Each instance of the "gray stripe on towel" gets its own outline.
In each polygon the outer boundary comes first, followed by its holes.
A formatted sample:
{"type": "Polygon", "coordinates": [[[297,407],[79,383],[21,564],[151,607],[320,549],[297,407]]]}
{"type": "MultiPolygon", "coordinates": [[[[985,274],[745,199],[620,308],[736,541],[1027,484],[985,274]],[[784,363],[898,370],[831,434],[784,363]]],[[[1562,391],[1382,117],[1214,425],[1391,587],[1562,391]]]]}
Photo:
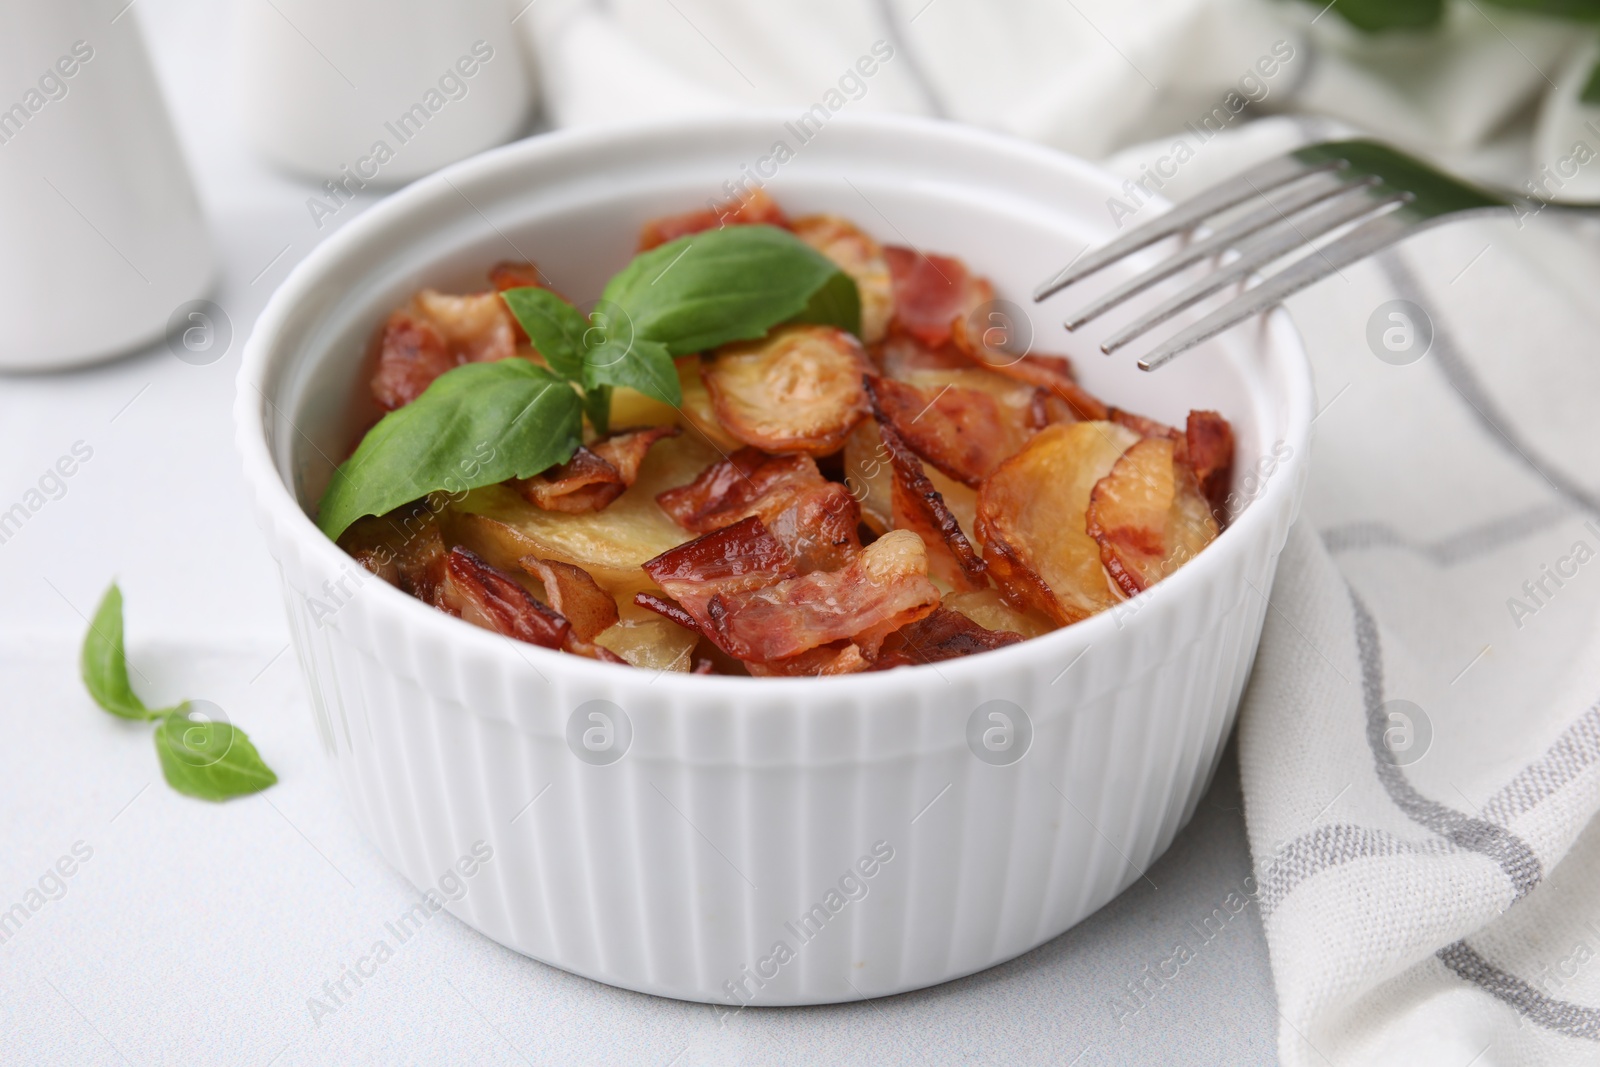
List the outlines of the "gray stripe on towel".
{"type": "Polygon", "coordinates": [[[1376,622],[1352,588],[1350,592],[1361,664],[1363,698],[1366,714],[1366,732],[1377,775],[1394,803],[1412,820],[1464,849],[1495,859],[1514,886],[1516,900],[1526,895],[1542,879],[1542,865],[1530,846],[1505,828],[1456,811],[1419,793],[1406,778],[1403,768],[1386,758],[1382,739],[1388,723],[1383,709],[1384,697],[1381,648],[1376,622]]]}
{"type": "Polygon", "coordinates": [[[1552,998],[1538,991],[1525,981],[1491,964],[1462,939],[1436,952],[1438,959],[1456,975],[1479,986],[1536,1024],[1571,1037],[1600,1041],[1600,1010],[1552,998]]]}

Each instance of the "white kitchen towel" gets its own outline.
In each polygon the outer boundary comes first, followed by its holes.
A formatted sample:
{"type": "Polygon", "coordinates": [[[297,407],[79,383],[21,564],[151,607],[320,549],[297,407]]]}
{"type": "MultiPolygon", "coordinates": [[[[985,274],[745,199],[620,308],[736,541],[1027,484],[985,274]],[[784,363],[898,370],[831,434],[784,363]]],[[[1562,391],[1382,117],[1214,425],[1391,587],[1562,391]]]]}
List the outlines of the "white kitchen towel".
{"type": "MultiPolygon", "coordinates": [[[[1254,676],[1240,714],[1240,756],[1256,883],[1280,1004],[1279,1056],[1286,1065],[1600,1063],[1600,780],[1600,404],[1600,224],[1547,209],[1532,218],[1451,224],[1341,273],[1290,302],[1315,366],[1320,403],[1305,511],[1283,555],[1254,676]]],[[[1364,39],[1317,5],[1229,0],[1164,0],[1160,2],[905,0],[740,3],[735,0],[539,0],[528,17],[557,124],[822,100],[857,54],[885,39],[895,56],[848,107],[917,111],[980,123],[1095,157],[1132,176],[1189,146],[1162,192],[1176,199],[1264,157],[1355,125],[1507,185],[1531,180],[1548,196],[1600,189],[1600,119],[1575,101],[1597,48],[1569,28],[1463,0],[1434,35],[1364,39]],[[1251,123],[1261,109],[1296,114],[1251,123]]]]}

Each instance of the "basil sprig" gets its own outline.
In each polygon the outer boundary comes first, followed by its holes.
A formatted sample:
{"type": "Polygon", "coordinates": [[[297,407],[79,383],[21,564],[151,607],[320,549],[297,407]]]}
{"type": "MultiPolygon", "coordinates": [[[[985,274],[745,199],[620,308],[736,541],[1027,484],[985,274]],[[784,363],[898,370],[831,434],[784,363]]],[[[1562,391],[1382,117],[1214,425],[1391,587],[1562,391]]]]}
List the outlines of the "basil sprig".
{"type": "Polygon", "coordinates": [[[82,679],[95,702],[107,712],[129,720],[156,721],[155,744],[165,779],[175,791],[201,799],[219,801],[257,792],[278,782],[275,773],[266,765],[244,731],[226,722],[197,719],[191,702],[156,710],[149,709],[134,691],[128,678],[124,645],[122,595],[114,582],[105,594],[85,635],[80,662],[82,679]]]}
{"type": "Polygon", "coordinates": [[[756,339],[785,322],[819,323],[860,334],[860,301],[855,282],[829,259],[784,229],[762,225],[730,227],[688,235],[638,255],[610,281],[590,315],[541,288],[508,289],[501,295],[549,369],[516,358],[457,367],[440,376],[415,401],[385,416],[337,470],[319,505],[318,527],[334,540],[358,517],[383,513],[438,491],[454,493],[536,473],[569,460],[580,443],[583,414],[598,433],[607,432],[611,389],[622,385],[676,407],[683,400],[673,359],[733,341],[756,339]]]}

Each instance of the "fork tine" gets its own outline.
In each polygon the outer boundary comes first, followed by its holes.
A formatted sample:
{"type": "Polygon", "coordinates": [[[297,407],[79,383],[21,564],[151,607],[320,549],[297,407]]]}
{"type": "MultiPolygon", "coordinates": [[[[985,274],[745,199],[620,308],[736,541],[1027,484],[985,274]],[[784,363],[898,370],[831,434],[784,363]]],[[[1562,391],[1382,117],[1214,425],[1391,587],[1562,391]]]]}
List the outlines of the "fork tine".
{"type": "Polygon", "coordinates": [[[1292,225],[1289,217],[1326,200],[1339,197],[1374,184],[1379,179],[1370,176],[1352,181],[1329,175],[1326,181],[1314,180],[1301,183],[1303,187],[1279,204],[1269,202],[1206,238],[1193,242],[1166,260],[1144,272],[1074,314],[1064,325],[1068,331],[1077,329],[1161,281],[1194,263],[1220,253],[1235,245],[1242,239],[1263,230],[1292,225]]]}
{"type": "Polygon", "coordinates": [[[1239,247],[1239,256],[1231,262],[1222,265],[1104,341],[1100,349],[1107,354],[1113,353],[1149,330],[1210,295],[1248,276],[1294,250],[1306,246],[1315,238],[1385,207],[1408,199],[1408,193],[1398,192],[1375,197],[1367,186],[1355,198],[1340,198],[1307,215],[1298,224],[1289,219],[1239,247]]]}
{"type": "Polygon", "coordinates": [[[1173,234],[1192,229],[1209,216],[1243,202],[1251,197],[1308,175],[1347,166],[1342,160],[1332,159],[1313,164],[1303,162],[1289,155],[1273,159],[1215,185],[1147,224],[1137,228],[1090,254],[1075,261],[1035,290],[1034,301],[1041,301],[1076,281],[1130,254],[1173,234]]]}
{"type": "Polygon", "coordinates": [[[1262,312],[1346,266],[1364,258],[1417,230],[1416,221],[1404,219],[1398,211],[1368,221],[1318,252],[1310,253],[1256,287],[1252,288],[1181,333],[1156,348],[1138,362],[1140,369],[1150,371],[1161,367],[1182,353],[1244,320],[1262,312]]]}

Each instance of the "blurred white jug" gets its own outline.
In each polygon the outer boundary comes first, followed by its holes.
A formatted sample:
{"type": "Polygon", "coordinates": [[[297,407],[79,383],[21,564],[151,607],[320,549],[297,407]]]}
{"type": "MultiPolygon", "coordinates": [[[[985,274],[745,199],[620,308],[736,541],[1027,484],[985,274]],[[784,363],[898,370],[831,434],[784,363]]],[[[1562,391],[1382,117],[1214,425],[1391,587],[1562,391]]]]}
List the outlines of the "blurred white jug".
{"type": "Polygon", "coordinates": [[[0,369],[43,369],[90,362],[142,347],[164,335],[174,310],[205,292],[214,274],[214,260],[199,205],[134,16],[126,12],[127,0],[0,0],[0,203],[0,369]]]}
{"type": "Polygon", "coordinates": [[[504,141],[521,130],[531,110],[533,94],[505,0],[241,0],[237,12],[237,44],[240,103],[247,134],[258,151],[276,165],[322,183],[332,181],[350,193],[367,184],[397,185],[504,141]]]}

